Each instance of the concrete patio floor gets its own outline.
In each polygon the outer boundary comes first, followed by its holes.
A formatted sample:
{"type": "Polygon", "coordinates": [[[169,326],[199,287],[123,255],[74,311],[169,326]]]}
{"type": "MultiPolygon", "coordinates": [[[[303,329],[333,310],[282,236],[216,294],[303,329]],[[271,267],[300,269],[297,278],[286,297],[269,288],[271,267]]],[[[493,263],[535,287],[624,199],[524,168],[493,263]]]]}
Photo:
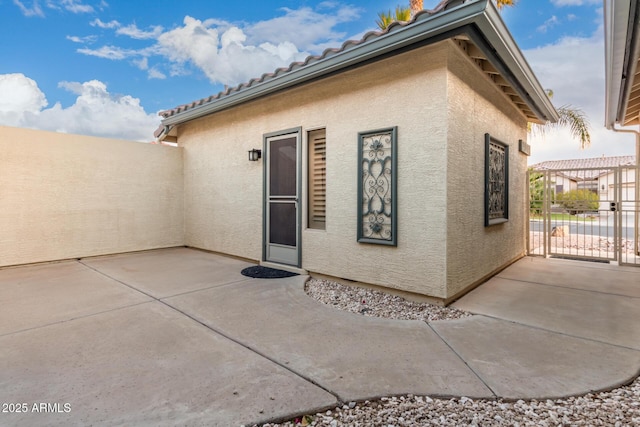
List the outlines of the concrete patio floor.
{"type": "Polygon", "coordinates": [[[239,425],[286,419],[351,401],[398,394],[518,399],[561,397],[612,388],[635,379],[640,369],[640,269],[574,261],[523,258],[453,305],[479,315],[464,319],[430,323],[372,318],[345,312],[315,302],[303,292],[304,276],[275,280],[250,279],[239,274],[246,262],[186,248],[168,249],[29,266],[0,269],[0,405],[0,425],[32,426],[45,425],[239,425]]]}

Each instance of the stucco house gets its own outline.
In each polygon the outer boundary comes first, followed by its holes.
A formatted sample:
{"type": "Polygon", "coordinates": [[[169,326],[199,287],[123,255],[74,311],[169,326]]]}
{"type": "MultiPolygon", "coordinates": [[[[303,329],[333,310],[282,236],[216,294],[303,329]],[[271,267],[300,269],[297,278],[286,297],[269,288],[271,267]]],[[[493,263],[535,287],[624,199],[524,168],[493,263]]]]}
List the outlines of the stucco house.
{"type": "Polygon", "coordinates": [[[526,198],[527,122],[555,121],[558,115],[490,0],[450,1],[444,10],[419,12],[409,23],[393,23],[385,32],[370,32],[360,40],[352,41],[204,99],[162,112],[162,125],[155,134],[161,140],[175,142],[183,149],[185,245],[253,260],[280,268],[306,271],[431,297],[448,303],[525,254],[528,204],[526,198]]]}
{"type": "Polygon", "coordinates": [[[635,198],[635,189],[636,175],[635,171],[636,159],[632,154],[626,156],[604,156],[592,158],[545,161],[531,165],[530,168],[536,171],[550,171],[549,177],[552,191],[556,194],[574,190],[589,190],[598,195],[600,202],[600,211],[605,214],[610,208],[610,203],[617,199],[626,206],[630,205],[635,198]],[[622,167],[621,173],[616,169],[622,167]]]}

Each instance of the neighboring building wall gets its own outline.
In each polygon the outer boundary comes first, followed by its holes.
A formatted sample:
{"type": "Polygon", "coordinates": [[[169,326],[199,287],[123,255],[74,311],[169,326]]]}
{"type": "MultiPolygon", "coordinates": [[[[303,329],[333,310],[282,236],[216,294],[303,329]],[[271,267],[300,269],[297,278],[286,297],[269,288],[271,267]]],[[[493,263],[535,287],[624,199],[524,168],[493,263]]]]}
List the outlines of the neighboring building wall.
{"type": "Polygon", "coordinates": [[[560,174],[550,174],[550,179],[552,183],[552,189],[557,194],[561,193],[558,191],[558,186],[562,186],[562,193],[572,191],[577,189],[577,185],[576,181],[570,179],[560,174]]]}
{"type": "Polygon", "coordinates": [[[447,230],[447,298],[454,296],[484,277],[525,255],[528,205],[526,198],[526,183],[527,156],[518,151],[518,139],[526,140],[526,120],[521,114],[493,84],[487,84],[487,78],[468,58],[457,49],[451,49],[449,54],[448,95],[448,118],[447,187],[447,210],[445,223],[433,225],[447,230]],[[507,223],[484,227],[485,144],[485,132],[509,145],[509,219],[507,223]]]}
{"type": "Polygon", "coordinates": [[[327,223],[324,231],[307,229],[303,219],[302,248],[302,267],[310,271],[440,297],[446,296],[445,229],[446,186],[446,62],[448,43],[439,43],[387,59],[228,110],[181,126],[178,135],[179,144],[185,148],[186,245],[259,260],[262,255],[263,162],[247,162],[247,150],[261,147],[264,133],[302,126],[304,138],[308,129],[326,127],[327,153],[327,223]],[[358,132],[378,129],[398,125],[398,247],[392,247],[357,243],[356,238],[358,132]]]}
{"type": "Polygon", "coordinates": [[[4,266],[184,245],[182,150],[177,148],[126,141],[5,127],[0,127],[0,248],[0,266],[4,266]]]}
{"type": "Polygon", "coordinates": [[[628,212],[636,212],[640,215],[640,200],[636,200],[636,185],[640,185],[640,183],[637,178],[640,174],[640,168],[636,167],[622,168],[621,191],[621,197],[620,201],[622,202],[621,209],[628,212]]]}
{"type": "MultiPolygon", "coordinates": [[[[610,203],[614,201],[617,197],[617,193],[619,185],[616,185],[616,173],[611,172],[603,174],[598,177],[598,195],[600,200],[599,207],[600,214],[607,215],[610,211],[610,203]]],[[[623,190],[622,200],[634,200],[627,197],[627,191],[623,190]]],[[[623,188],[627,186],[627,184],[623,182],[623,188]]]]}

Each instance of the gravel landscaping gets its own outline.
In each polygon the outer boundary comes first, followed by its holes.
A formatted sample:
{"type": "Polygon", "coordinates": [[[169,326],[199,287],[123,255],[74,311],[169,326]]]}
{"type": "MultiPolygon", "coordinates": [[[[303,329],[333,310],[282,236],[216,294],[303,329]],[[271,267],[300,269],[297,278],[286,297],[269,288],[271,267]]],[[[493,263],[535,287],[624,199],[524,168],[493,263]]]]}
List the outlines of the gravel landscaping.
{"type": "Polygon", "coordinates": [[[308,295],[318,301],[336,308],[367,316],[380,317],[395,319],[432,321],[457,319],[470,316],[471,314],[452,307],[445,307],[424,303],[409,301],[401,297],[374,290],[352,286],[347,286],[331,281],[312,278],[305,284],[305,290],[308,295]]]}
{"type": "Polygon", "coordinates": [[[262,427],[323,426],[335,427],[340,426],[464,426],[636,426],[640,425],[640,380],[636,379],[632,384],[608,392],[592,393],[582,396],[563,399],[506,402],[501,400],[475,400],[464,397],[449,399],[442,399],[410,395],[357,403],[353,402],[325,412],[306,416],[281,424],[266,424],[262,427]]]}
{"type": "MultiPolygon", "coordinates": [[[[410,395],[394,397],[384,397],[377,400],[361,402],[351,402],[321,413],[311,414],[280,424],[264,424],[263,427],[324,426],[334,427],[341,426],[460,426],[612,426],[619,427],[640,425],[640,379],[636,379],[633,383],[607,392],[591,393],[581,396],[550,400],[526,400],[510,401],[482,399],[475,400],[465,397],[445,399],[410,395]]],[[[408,301],[403,298],[372,290],[346,286],[326,280],[310,279],[305,288],[308,295],[322,303],[363,315],[400,319],[408,319],[430,321],[453,319],[469,316],[471,314],[455,309],[408,301]]]]}
{"type": "MultiPolygon", "coordinates": [[[[578,255],[602,257],[607,257],[607,253],[614,253],[615,249],[615,245],[613,237],[603,237],[591,235],[579,234],[572,234],[570,235],[555,237],[551,237],[551,245],[553,253],[574,253],[578,255]]],[[[530,232],[530,251],[533,252],[542,248],[544,241],[544,234],[541,232],[530,232]]],[[[630,255],[634,254],[633,240],[625,239],[621,239],[621,245],[620,249],[622,253],[630,255]]]]}

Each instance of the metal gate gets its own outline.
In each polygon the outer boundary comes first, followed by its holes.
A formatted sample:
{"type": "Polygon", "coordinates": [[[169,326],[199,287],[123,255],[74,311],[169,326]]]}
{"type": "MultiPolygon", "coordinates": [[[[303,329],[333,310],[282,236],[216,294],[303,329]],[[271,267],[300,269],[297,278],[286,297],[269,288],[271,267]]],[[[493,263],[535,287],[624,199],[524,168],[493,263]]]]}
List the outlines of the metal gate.
{"type": "Polygon", "coordinates": [[[640,203],[638,196],[637,182],[640,175],[640,170],[636,165],[606,168],[596,168],[528,170],[530,207],[529,220],[528,254],[535,256],[555,257],[590,260],[622,265],[640,266],[640,249],[639,234],[640,203]]]}

